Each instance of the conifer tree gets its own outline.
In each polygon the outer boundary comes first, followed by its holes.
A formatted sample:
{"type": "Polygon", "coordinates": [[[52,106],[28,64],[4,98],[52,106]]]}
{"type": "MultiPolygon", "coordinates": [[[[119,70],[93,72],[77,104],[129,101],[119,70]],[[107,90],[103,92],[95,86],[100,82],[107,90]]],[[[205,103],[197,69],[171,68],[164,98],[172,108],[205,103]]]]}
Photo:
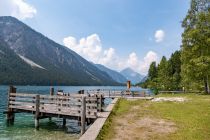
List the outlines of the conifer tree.
{"type": "Polygon", "coordinates": [[[210,11],[210,4],[209,0],[192,0],[191,2],[191,6],[185,18],[182,23],[182,27],[184,28],[184,32],[182,35],[181,57],[181,59],[182,63],[181,68],[182,83],[185,88],[189,90],[199,90],[204,89],[205,93],[209,93],[209,86],[210,64],[210,11]]]}

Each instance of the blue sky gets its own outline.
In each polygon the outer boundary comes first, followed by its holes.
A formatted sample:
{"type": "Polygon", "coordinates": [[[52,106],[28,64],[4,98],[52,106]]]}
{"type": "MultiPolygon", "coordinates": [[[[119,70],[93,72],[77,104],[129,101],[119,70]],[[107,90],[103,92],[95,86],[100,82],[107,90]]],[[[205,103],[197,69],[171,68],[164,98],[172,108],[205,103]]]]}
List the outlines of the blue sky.
{"type": "Polygon", "coordinates": [[[36,30],[47,36],[60,44],[65,45],[75,51],[88,60],[97,63],[103,64],[110,68],[118,70],[118,71],[126,67],[130,67],[134,69],[139,73],[146,74],[150,62],[154,60],[158,62],[163,55],[169,57],[171,53],[180,48],[181,40],[181,34],[183,30],[181,27],[181,22],[186,14],[190,4],[190,0],[61,0],[57,1],[47,0],[16,0],[17,3],[0,0],[0,4],[9,7],[7,10],[0,10],[0,15],[11,15],[15,16],[36,30]],[[81,42],[79,42],[81,38],[83,38],[81,42]]]}

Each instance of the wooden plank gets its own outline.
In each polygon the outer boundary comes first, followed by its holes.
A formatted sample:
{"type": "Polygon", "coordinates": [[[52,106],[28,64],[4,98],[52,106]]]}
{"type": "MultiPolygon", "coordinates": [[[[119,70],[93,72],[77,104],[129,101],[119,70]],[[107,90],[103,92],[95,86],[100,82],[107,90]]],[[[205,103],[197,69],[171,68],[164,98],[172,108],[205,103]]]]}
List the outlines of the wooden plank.
{"type": "Polygon", "coordinates": [[[32,98],[25,98],[13,97],[9,97],[9,100],[13,100],[26,101],[31,101],[32,102],[36,100],[32,98]]]}
{"type": "Polygon", "coordinates": [[[82,96],[83,95],[76,93],[64,93],[63,97],[64,96],[72,97],[81,98],[82,96]]]}
{"type": "Polygon", "coordinates": [[[68,96],[56,95],[50,96],[52,95],[40,95],[40,98],[44,99],[42,98],[47,99],[79,99],[82,97],[76,97],[68,96]]]}
{"type": "Polygon", "coordinates": [[[53,101],[47,100],[42,100],[41,99],[40,104],[60,104],[74,106],[79,106],[80,105],[81,106],[82,105],[81,102],[74,102],[64,101],[60,100],[62,101],[56,100],[51,100],[53,101]]]}
{"type": "Polygon", "coordinates": [[[86,101],[97,101],[97,98],[95,97],[86,97],[86,101]]]}
{"type": "Polygon", "coordinates": [[[80,109],[80,106],[63,106],[56,104],[40,104],[40,107],[45,108],[70,108],[68,109],[75,108],[80,109]]]}
{"type": "Polygon", "coordinates": [[[86,113],[88,111],[93,112],[97,112],[97,109],[90,109],[86,108],[86,113]]]}
{"type": "Polygon", "coordinates": [[[9,108],[16,109],[20,109],[24,110],[35,111],[35,107],[34,109],[33,106],[21,106],[9,105],[9,108]]]}
{"type": "Polygon", "coordinates": [[[61,115],[74,116],[80,116],[80,113],[76,112],[78,111],[74,111],[68,112],[70,111],[65,111],[51,110],[47,110],[41,109],[40,112],[44,113],[48,113],[61,115]]]}
{"type": "Polygon", "coordinates": [[[21,93],[10,93],[10,96],[13,96],[20,97],[18,96],[23,97],[35,97],[36,95],[37,94],[33,94],[21,93]]]}
{"type": "Polygon", "coordinates": [[[86,107],[97,107],[97,104],[95,103],[86,103],[86,107]]]}
{"type": "Polygon", "coordinates": [[[35,103],[25,102],[11,101],[9,101],[10,105],[12,104],[13,105],[22,105],[23,106],[25,105],[28,106],[26,105],[31,106],[35,106],[35,103]]]}
{"type": "Polygon", "coordinates": [[[51,98],[41,97],[40,100],[49,101],[68,101],[77,102],[81,102],[81,99],[77,98],[63,98],[65,99],[59,98],[51,98]]]}
{"type": "Polygon", "coordinates": [[[57,109],[62,110],[69,110],[67,111],[77,110],[78,111],[79,110],[80,112],[81,108],[79,107],[64,107],[55,105],[51,106],[53,105],[40,105],[40,108],[42,108],[51,110],[55,109],[53,110],[59,110],[57,109]]]}

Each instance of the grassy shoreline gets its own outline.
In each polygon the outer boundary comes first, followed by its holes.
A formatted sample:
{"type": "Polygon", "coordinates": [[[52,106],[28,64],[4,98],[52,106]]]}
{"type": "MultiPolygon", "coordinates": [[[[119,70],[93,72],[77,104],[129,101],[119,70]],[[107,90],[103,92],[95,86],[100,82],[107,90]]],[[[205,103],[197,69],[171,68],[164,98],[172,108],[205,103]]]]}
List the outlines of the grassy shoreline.
{"type": "Polygon", "coordinates": [[[145,139],[168,140],[183,140],[181,139],[190,140],[208,140],[210,137],[210,119],[210,95],[186,94],[162,94],[155,97],[182,97],[187,99],[187,101],[178,103],[176,102],[155,102],[139,100],[135,101],[129,101],[124,99],[120,99],[118,103],[114,108],[112,113],[106,122],[96,140],[121,139],[145,139]],[[152,120],[151,124],[144,122],[145,118],[150,121],[152,120]],[[162,121],[165,124],[157,124],[162,121]],[[170,129],[169,133],[165,133],[170,129]]]}

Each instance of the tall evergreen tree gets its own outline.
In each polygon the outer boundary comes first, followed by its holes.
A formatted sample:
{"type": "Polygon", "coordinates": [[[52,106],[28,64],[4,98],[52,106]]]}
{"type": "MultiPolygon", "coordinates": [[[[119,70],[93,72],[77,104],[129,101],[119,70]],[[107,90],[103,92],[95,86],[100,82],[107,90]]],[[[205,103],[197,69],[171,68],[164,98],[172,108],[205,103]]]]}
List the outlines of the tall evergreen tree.
{"type": "Polygon", "coordinates": [[[209,88],[210,62],[210,50],[209,52],[210,44],[210,4],[209,0],[192,0],[191,2],[191,6],[188,12],[188,13],[182,23],[182,27],[184,28],[184,32],[182,35],[181,57],[182,64],[181,67],[182,72],[181,73],[183,86],[189,90],[192,89],[200,89],[198,90],[204,89],[205,93],[209,92],[209,88]]]}
{"type": "Polygon", "coordinates": [[[159,65],[158,66],[158,75],[157,77],[158,81],[158,85],[159,89],[164,90],[171,90],[171,79],[170,74],[172,69],[171,68],[165,56],[163,56],[161,60],[159,65]]]}
{"type": "Polygon", "coordinates": [[[145,87],[155,89],[157,88],[157,69],[156,62],[152,62],[150,65],[148,73],[148,78],[146,82],[144,83],[148,86],[145,87]]]}
{"type": "Polygon", "coordinates": [[[157,78],[157,69],[156,62],[155,61],[151,63],[149,68],[148,75],[148,79],[153,80],[156,78],[157,78]]]}
{"type": "Polygon", "coordinates": [[[168,60],[170,66],[168,67],[171,67],[171,71],[170,76],[172,78],[171,89],[175,90],[179,90],[181,89],[180,85],[181,79],[180,71],[181,73],[181,61],[180,57],[181,57],[180,51],[175,51],[171,56],[169,60],[169,62],[168,60]]]}

